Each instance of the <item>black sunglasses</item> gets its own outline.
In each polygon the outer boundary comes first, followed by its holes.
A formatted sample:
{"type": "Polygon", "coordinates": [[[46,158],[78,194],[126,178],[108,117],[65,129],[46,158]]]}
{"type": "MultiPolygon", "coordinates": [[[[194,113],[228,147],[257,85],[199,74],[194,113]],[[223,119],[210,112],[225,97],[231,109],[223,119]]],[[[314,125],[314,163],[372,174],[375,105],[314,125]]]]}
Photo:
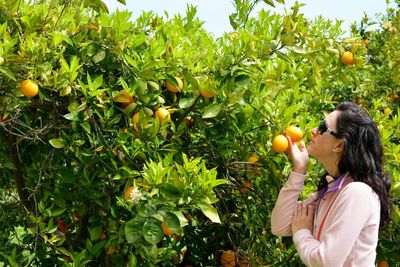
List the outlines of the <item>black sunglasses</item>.
{"type": "Polygon", "coordinates": [[[321,135],[326,132],[327,132],[332,135],[336,137],[337,138],[338,138],[338,134],[328,127],[326,122],[327,121],[323,120],[318,127],[318,133],[321,135]]]}

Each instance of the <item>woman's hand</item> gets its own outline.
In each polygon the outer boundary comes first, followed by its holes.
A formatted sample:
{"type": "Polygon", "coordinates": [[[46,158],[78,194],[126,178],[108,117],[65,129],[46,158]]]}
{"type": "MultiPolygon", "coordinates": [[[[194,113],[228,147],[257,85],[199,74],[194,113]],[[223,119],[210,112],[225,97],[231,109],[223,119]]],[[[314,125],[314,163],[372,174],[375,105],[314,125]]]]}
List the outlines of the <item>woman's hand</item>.
{"type": "Polygon", "coordinates": [[[300,142],[298,146],[292,142],[291,138],[287,137],[289,143],[288,152],[289,155],[293,163],[293,171],[300,174],[306,174],[308,162],[309,162],[309,156],[305,145],[304,142],[300,142]]]}
{"type": "Polygon", "coordinates": [[[299,230],[304,229],[308,229],[312,232],[314,220],[315,205],[314,204],[310,204],[306,205],[302,203],[298,203],[297,207],[294,213],[292,220],[292,232],[293,234],[299,230]]]}

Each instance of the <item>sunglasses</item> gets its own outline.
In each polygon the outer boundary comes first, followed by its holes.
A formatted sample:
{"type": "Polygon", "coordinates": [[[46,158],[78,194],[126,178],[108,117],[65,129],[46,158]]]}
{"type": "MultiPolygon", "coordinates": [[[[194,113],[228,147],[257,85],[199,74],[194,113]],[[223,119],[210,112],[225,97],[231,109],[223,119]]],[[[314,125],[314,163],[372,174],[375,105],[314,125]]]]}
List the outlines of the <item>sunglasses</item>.
{"type": "Polygon", "coordinates": [[[337,138],[338,138],[338,134],[328,127],[326,122],[327,121],[323,120],[318,127],[318,133],[321,135],[326,132],[327,132],[332,135],[336,137],[337,138]]]}

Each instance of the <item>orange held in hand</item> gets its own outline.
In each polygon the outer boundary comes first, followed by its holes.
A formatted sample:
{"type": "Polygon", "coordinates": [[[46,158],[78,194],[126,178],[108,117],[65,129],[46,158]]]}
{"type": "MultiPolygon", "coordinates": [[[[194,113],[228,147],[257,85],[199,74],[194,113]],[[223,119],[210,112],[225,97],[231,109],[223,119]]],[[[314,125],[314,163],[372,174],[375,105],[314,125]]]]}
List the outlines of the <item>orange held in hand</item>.
{"type": "Polygon", "coordinates": [[[282,153],[286,151],[288,147],[289,144],[287,138],[283,135],[278,135],[273,139],[272,144],[272,148],[275,152],[280,153],[282,153]]]}
{"type": "Polygon", "coordinates": [[[302,130],[298,127],[294,126],[289,126],[286,130],[286,136],[289,136],[294,143],[298,142],[302,139],[303,135],[303,134],[302,130]]]}
{"type": "Polygon", "coordinates": [[[29,80],[24,80],[20,85],[20,90],[23,95],[29,97],[33,97],[37,95],[39,91],[38,86],[37,84],[32,81],[28,79],[29,80]]]}

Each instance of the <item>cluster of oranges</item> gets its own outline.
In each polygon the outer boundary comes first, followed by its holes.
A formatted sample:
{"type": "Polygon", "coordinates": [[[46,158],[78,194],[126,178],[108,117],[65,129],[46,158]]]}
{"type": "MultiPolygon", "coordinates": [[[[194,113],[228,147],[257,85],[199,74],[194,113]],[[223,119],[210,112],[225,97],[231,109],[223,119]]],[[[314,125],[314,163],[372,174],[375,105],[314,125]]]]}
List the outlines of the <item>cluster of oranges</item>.
{"type": "Polygon", "coordinates": [[[286,130],[284,135],[279,135],[275,136],[272,142],[272,148],[275,152],[279,153],[283,153],[288,149],[289,143],[287,137],[290,137],[293,143],[296,143],[300,141],[303,137],[303,133],[301,129],[299,127],[295,126],[289,126],[286,130]]]}

